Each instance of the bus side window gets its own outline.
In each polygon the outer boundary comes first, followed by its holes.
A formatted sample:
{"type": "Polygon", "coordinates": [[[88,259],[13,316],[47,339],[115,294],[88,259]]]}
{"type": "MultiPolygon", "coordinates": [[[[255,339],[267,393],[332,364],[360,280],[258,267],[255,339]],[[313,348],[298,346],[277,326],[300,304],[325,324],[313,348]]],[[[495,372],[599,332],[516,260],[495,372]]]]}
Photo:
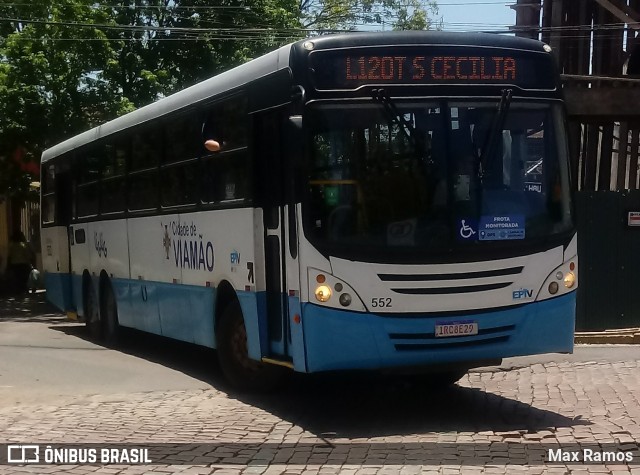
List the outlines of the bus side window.
{"type": "Polygon", "coordinates": [[[205,158],[202,164],[202,201],[206,203],[213,203],[250,198],[250,179],[251,175],[247,149],[241,149],[228,153],[224,153],[217,156],[205,158]]]}
{"type": "Polygon", "coordinates": [[[129,183],[128,206],[129,210],[144,210],[157,208],[158,200],[158,194],[157,169],[146,171],[129,175],[129,183]]]}
{"type": "Polygon", "coordinates": [[[77,217],[84,217],[98,214],[99,200],[99,185],[97,181],[89,184],[79,184],[77,188],[76,205],[77,217]]]}
{"type": "Polygon", "coordinates": [[[155,127],[135,133],[132,138],[130,168],[131,171],[143,170],[153,168],[158,166],[160,157],[163,149],[163,138],[161,128],[155,127]]]}
{"type": "Polygon", "coordinates": [[[188,162],[162,168],[161,182],[161,194],[162,198],[161,203],[163,207],[175,206],[193,204],[197,202],[199,192],[198,185],[199,169],[197,160],[192,160],[188,162]]]}
{"type": "Polygon", "coordinates": [[[252,173],[248,153],[248,128],[247,101],[245,95],[237,95],[212,105],[206,113],[202,128],[201,144],[210,139],[220,143],[220,150],[215,152],[205,150],[202,160],[201,187],[202,194],[200,199],[204,203],[220,203],[251,198],[251,179],[252,173]]]}
{"type": "Polygon", "coordinates": [[[55,222],[56,212],[56,177],[55,166],[52,164],[42,166],[41,177],[42,175],[42,209],[41,214],[42,224],[52,224],[55,222]]]}
{"type": "Polygon", "coordinates": [[[136,210],[155,209],[158,205],[158,168],[163,148],[163,138],[161,126],[156,125],[134,134],[132,138],[128,180],[128,210],[136,210]]]}
{"type": "Polygon", "coordinates": [[[199,157],[203,152],[200,136],[199,124],[201,123],[197,114],[191,113],[177,118],[164,124],[164,135],[166,148],[164,158],[164,163],[173,163],[180,162],[199,157]]]}
{"type": "Polygon", "coordinates": [[[247,120],[248,122],[247,109],[247,100],[245,95],[237,95],[214,104],[206,111],[206,115],[201,128],[202,132],[201,141],[204,145],[205,141],[211,139],[217,141],[220,145],[220,151],[228,151],[247,146],[248,139],[247,120]]]}
{"type": "Polygon", "coordinates": [[[96,144],[82,150],[75,157],[76,164],[78,164],[77,184],[75,199],[77,217],[83,217],[97,215],[99,211],[99,191],[100,183],[99,181],[105,167],[106,161],[105,149],[104,144],[96,144]]]}
{"type": "Polygon", "coordinates": [[[106,145],[107,157],[107,163],[103,171],[100,190],[101,196],[100,212],[105,213],[124,212],[126,205],[126,167],[129,141],[124,139],[120,139],[112,143],[106,145]]]}

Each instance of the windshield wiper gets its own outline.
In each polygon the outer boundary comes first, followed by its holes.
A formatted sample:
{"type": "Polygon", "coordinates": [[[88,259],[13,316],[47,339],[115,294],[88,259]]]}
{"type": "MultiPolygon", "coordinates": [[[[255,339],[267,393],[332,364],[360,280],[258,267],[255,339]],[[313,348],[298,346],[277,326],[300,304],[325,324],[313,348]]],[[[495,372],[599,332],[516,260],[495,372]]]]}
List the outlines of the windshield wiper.
{"type": "Polygon", "coordinates": [[[484,175],[484,171],[488,166],[487,162],[488,158],[492,156],[494,150],[498,139],[503,129],[506,118],[511,102],[513,90],[511,89],[503,89],[501,98],[496,111],[493,117],[491,125],[484,140],[478,159],[478,176],[481,180],[484,175]]]}
{"type": "Polygon", "coordinates": [[[424,150],[422,141],[413,125],[405,119],[404,115],[400,113],[397,107],[385,90],[381,88],[381,89],[372,89],[372,98],[376,101],[381,103],[386,114],[391,123],[395,123],[400,126],[401,129],[406,138],[412,143],[417,151],[422,154],[424,150]]]}

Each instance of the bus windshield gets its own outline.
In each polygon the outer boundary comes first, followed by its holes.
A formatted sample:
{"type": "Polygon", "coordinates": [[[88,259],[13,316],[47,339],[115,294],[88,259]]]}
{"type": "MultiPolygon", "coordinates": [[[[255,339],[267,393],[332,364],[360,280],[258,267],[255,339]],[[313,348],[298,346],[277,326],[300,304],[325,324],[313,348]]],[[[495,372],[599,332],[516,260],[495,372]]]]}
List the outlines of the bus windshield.
{"type": "Polygon", "coordinates": [[[306,233],[311,241],[320,247],[373,249],[402,247],[418,250],[438,250],[474,246],[489,246],[497,241],[530,242],[572,229],[568,163],[561,108],[557,103],[518,101],[514,99],[502,113],[498,101],[437,101],[426,103],[361,104],[319,105],[309,110],[310,150],[307,196],[303,206],[306,233]]]}

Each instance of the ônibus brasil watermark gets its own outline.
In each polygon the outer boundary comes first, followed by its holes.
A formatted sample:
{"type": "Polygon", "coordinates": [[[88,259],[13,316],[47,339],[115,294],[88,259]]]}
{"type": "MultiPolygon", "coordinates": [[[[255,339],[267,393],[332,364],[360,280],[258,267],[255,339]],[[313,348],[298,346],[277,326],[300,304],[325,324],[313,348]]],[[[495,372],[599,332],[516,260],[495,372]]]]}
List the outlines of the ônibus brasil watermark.
{"type": "Polygon", "coordinates": [[[118,448],[98,447],[55,447],[48,445],[42,447],[36,444],[9,444],[7,448],[7,463],[12,464],[149,464],[153,462],[149,457],[149,449],[136,447],[118,448]]]}
{"type": "Polygon", "coordinates": [[[637,442],[623,443],[571,443],[497,442],[479,443],[427,442],[388,443],[384,442],[352,442],[348,440],[322,439],[315,443],[258,442],[190,443],[142,443],[30,444],[24,443],[0,444],[0,465],[12,464],[67,465],[137,465],[223,465],[227,464],[242,465],[302,464],[307,465],[442,465],[453,464],[462,466],[511,465],[531,466],[542,465],[640,465],[640,446],[637,442]]]}

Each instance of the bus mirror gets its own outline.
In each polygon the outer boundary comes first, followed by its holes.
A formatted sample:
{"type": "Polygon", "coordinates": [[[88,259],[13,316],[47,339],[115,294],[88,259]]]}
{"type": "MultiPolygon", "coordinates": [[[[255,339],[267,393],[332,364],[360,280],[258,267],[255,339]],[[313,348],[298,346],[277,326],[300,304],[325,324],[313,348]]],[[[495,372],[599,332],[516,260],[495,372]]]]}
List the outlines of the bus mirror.
{"type": "Polygon", "coordinates": [[[216,152],[220,151],[221,147],[220,143],[218,141],[211,139],[207,139],[204,143],[205,148],[209,151],[212,152],[216,152]]]}
{"type": "Polygon", "coordinates": [[[300,115],[289,116],[289,120],[290,128],[294,131],[301,131],[302,129],[302,116],[300,115]]]}

